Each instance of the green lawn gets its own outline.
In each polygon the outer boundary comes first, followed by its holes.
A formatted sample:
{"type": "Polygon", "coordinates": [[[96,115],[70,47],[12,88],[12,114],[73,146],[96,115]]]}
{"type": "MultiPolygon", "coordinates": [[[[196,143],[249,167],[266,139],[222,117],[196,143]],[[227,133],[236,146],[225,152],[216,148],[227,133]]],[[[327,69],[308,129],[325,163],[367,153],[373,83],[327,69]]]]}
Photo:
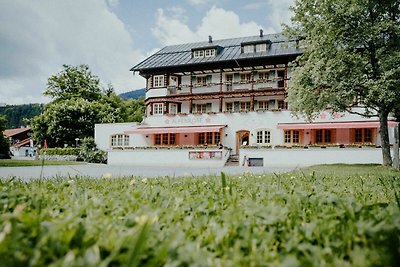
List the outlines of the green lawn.
{"type": "Polygon", "coordinates": [[[331,166],[317,166],[285,174],[228,176],[224,175],[186,178],[170,177],[153,179],[130,177],[116,179],[60,178],[24,182],[16,180],[0,182],[0,266],[400,266],[400,172],[377,166],[357,166],[335,165],[331,166]]]}
{"type": "MultiPolygon", "coordinates": [[[[4,159],[0,159],[0,167],[15,167],[34,166],[42,166],[43,162],[40,160],[24,160],[4,159]]],[[[44,163],[45,166],[52,165],[69,165],[84,164],[83,162],[69,161],[65,161],[45,160],[44,163]]]]}

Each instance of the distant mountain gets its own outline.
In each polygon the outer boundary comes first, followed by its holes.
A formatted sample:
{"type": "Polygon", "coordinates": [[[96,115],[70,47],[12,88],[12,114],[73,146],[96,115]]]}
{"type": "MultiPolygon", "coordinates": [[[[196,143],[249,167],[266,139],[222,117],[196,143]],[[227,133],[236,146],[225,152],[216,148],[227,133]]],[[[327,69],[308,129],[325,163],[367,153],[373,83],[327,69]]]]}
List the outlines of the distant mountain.
{"type": "Polygon", "coordinates": [[[145,96],[145,88],[141,89],[140,89],[127,92],[119,94],[119,96],[125,99],[137,99],[145,96]]]}

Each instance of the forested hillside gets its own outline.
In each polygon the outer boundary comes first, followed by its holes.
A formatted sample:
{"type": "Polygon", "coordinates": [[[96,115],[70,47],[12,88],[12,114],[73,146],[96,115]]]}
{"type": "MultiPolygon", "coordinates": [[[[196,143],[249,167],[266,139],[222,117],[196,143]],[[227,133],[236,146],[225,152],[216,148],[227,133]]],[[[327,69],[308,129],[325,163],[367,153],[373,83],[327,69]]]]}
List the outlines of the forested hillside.
{"type": "Polygon", "coordinates": [[[138,99],[145,96],[145,89],[143,88],[144,89],[140,89],[127,92],[119,94],[119,96],[125,99],[138,99]]]}
{"type": "Polygon", "coordinates": [[[0,107],[0,116],[5,115],[7,119],[7,123],[6,128],[9,129],[13,128],[17,128],[24,125],[25,126],[29,124],[29,119],[30,119],[42,113],[42,112],[44,108],[44,104],[24,104],[22,105],[9,105],[2,107],[0,107]]]}

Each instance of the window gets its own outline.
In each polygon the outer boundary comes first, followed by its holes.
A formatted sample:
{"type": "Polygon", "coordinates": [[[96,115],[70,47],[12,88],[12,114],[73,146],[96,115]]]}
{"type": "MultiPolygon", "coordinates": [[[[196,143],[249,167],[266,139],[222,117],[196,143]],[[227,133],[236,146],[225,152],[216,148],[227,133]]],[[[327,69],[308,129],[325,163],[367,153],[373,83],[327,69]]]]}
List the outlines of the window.
{"type": "Polygon", "coordinates": [[[243,48],[243,53],[254,53],[254,45],[244,45],[243,48]]]}
{"type": "Polygon", "coordinates": [[[155,145],[161,145],[161,134],[156,134],[155,137],[155,145]]]}
{"type": "Polygon", "coordinates": [[[173,104],[175,103],[169,105],[169,113],[172,114],[177,114],[178,107],[177,109],[177,104],[173,104]]]}
{"type": "Polygon", "coordinates": [[[197,84],[200,85],[206,85],[207,83],[207,76],[197,76],[196,79],[197,84]]]}
{"type": "Polygon", "coordinates": [[[124,138],[124,146],[129,146],[129,135],[125,135],[124,138]]]}
{"type": "Polygon", "coordinates": [[[155,75],[157,76],[153,76],[153,87],[164,87],[164,75],[155,75]]]}
{"type": "Polygon", "coordinates": [[[315,142],[319,144],[332,143],[332,130],[325,129],[315,130],[315,142]]]}
{"type": "Polygon", "coordinates": [[[205,52],[205,57],[214,57],[215,55],[215,49],[206,49],[205,52]]]}
{"type": "Polygon", "coordinates": [[[261,110],[268,110],[268,101],[258,101],[258,109],[261,110]]]}
{"type": "Polygon", "coordinates": [[[195,104],[193,110],[193,112],[200,113],[204,113],[211,112],[212,110],[212,104],[210,103],[206,103],[202,104],[195,104]]]}
{"type": "Polygon", "coordinates": [[[226,105],[226,111],[231,112],[233,112],[233,103],[231,102],[227,102],[226,105]]]}
{"type": "Polygon", "coordinates": [[[176,143],[176,134],[174,133],[166,133],[162,134],[155,134],[155,142],[154,140],[155,145],[167,145],[165,146],[171,145],[175,145],[176,143]]]}
{"type": "Polygon", "coordinates": [[[241,73],[240,76],[240,81],[243,82],[247,82],[251,81],[251,73],[241,73]]]}
{"type": "Polygon", "coordinates": [[[193,57],[196,58],[213,57],[216,55],[216,49],[202,49],[198,50],[194,50],[193,53],[193,57]]]}
{"type": "Polygon", "coordinates": [[[207,132],[205,133],[199,133],[198,136],[198,144],[201,145],[207,144],[208,145],[217,145],[220,141],[220,133],[218,132],[207,132]]]}
{"type": "Polygon", "coordinates": [[[262,131],[257,131],[257,144],[270,144],[271,142],[271,135],[270,131],[266,130],[260,130],[262,131]]]}
{"type": "Polygon", "coordinates": [[[164,106],[163,103],[154,103],[153,106],[153,114],[156,115],[162,115],[163,113],[164,106]]]}
{"type": "Polygon", "coordinates": [[[265,72],[259,72],[258,75],[258,79],[261,80],[267,80],[269,79],[269,75],[268,74],[270,73],[263,71],[265,72]]]}
{"type": "Polygon", "coordinates": [[[256,44],[255,49],[256,52],[262,52],[267,50],[267,44],[265,43],[259,43],[261,44],[256,44]]]}
{"type": "Polygon", "coordinates": [[[201,113],[206,113],[207,105],[205,104],[197,104],[196,107],[196,112],[201,113]]]}
{"type": "Polygon", "coordinates": [[[285,130],[284,133],[284,143],[289,144],[296,144],[300,143],[300,131],[298,130],[285,130]]]}
{"type": "Polygon", "coordinates": [[[373,139],[372,138],[372,129],[368,129],[367,128],[363,129],[355,129],[354,132],[354,142],[357,143],[372,143],[373,139]]]}
{"type": "Polygon", "coordinates": [[[250,102],[240,102],[240,111],[249,111],[250,109],[250,102]]]}
{"type": "Polygon", "coordinates": [[[225,81],[228,83],[232,83],[233,81],[233,74],[226,74],[225,77],[225,81]]]}
{"type": "Polygon", "coordinates": [[[277,103],[278,109],[285,110],[287,109],[287,103],[283,100],[277,100],[277,103]]]}
{"type": "Polygon", "coordinates": [[[111,136],[111,146],[114,147],[118,147],[129,146],[129,135],[117,134],[111,136]]]}
{"type": "Polygon", "coordinates": [[[268,43],[266,42],[259,42],[255,43],[242,43],[242,51],[243,53],[247,53],[262,52],[267,51],[268,45],[268,43]]]}
{"type": "Polygon", "coordinates": [[[199,133],[198,136],[198,144],[205,144],[205,133],[199,133]]]}

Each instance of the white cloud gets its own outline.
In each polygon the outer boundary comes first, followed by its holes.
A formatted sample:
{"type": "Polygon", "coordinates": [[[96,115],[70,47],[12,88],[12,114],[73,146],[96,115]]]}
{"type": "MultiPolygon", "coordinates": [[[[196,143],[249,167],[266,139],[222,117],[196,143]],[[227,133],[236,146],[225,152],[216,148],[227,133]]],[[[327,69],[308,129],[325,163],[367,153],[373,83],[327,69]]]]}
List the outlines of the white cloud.
{"type": "Polygon", "coordinates": [[[109,5],[114,6],[118,4],[117,0],[100,1],[96,0],[78,1],[62,1],[44,0],[32,1],[16,0],[12,1],[2,1],[0,8],[0,22],[2,26],[0,30],[0,94],[2,98],[1,102],[16,104],[32,102],[40,102],[44,100],[42,93],[46,86],[47,78],[61,70],[63,64],[77,65],[82,64],[88,64],[94,74],[98,76],[105,84],[112,83],[117,92],[121,92],[139,88],[144,85],[143,79],[137,76],[133,77],[129,70],[135,62],[139,62],[145,57],[138,51],[133,50],[133,42],[132,38],[116,15],[109,10],[109,5]]]}
{"type": "MultiPolygon", "coordinates": [[[[239,16],[232,11],[228,11],[224,9],[213,6],[206,14],[202,20],[200,25],[195,30],[191,30],[184,22],[172,16],[168,16],[165,14],[163,9],[158,9],[156,16],[156,27],[152,29],[155,37],[159,40],[162,45],[168,45],[191,42],[208,40],[209,35],[213,36],[214,40],[227,38],[238,37],[253,35],[257,35],[262,26],[253,21],[247,22],[241,22],[239,16]]],[[[273,32],[272,28],[263,29],[265,33],[273,32]]]]}
{"type": "Polygon", "coordinates": [[[295,1],[296,0],[278,0],[280,1],[272,0],[268,0],[268,10],[269,10],[268,14],[266,18],[268,22],[275,31],[281,31],[281,26],[283,23],[286,24],[290,24],[290,19],[293,15],[293,12],[289,10],[289,6],[293,6],[295,1]]]}
{"type": "Polygon", "coordinates": [[[187,0],[188,3],[193,6],[197,6],[205,4],[207,1],[208,0],[187,0]]]}
{"type": "Polygon", "coordinates": [[[256,10],[261,8],[267,6],[268,3],[264,1],[265,2],[257,2],[249,3],[245,5],[244,5],[243,9],[248,10],[256,10]]]}

